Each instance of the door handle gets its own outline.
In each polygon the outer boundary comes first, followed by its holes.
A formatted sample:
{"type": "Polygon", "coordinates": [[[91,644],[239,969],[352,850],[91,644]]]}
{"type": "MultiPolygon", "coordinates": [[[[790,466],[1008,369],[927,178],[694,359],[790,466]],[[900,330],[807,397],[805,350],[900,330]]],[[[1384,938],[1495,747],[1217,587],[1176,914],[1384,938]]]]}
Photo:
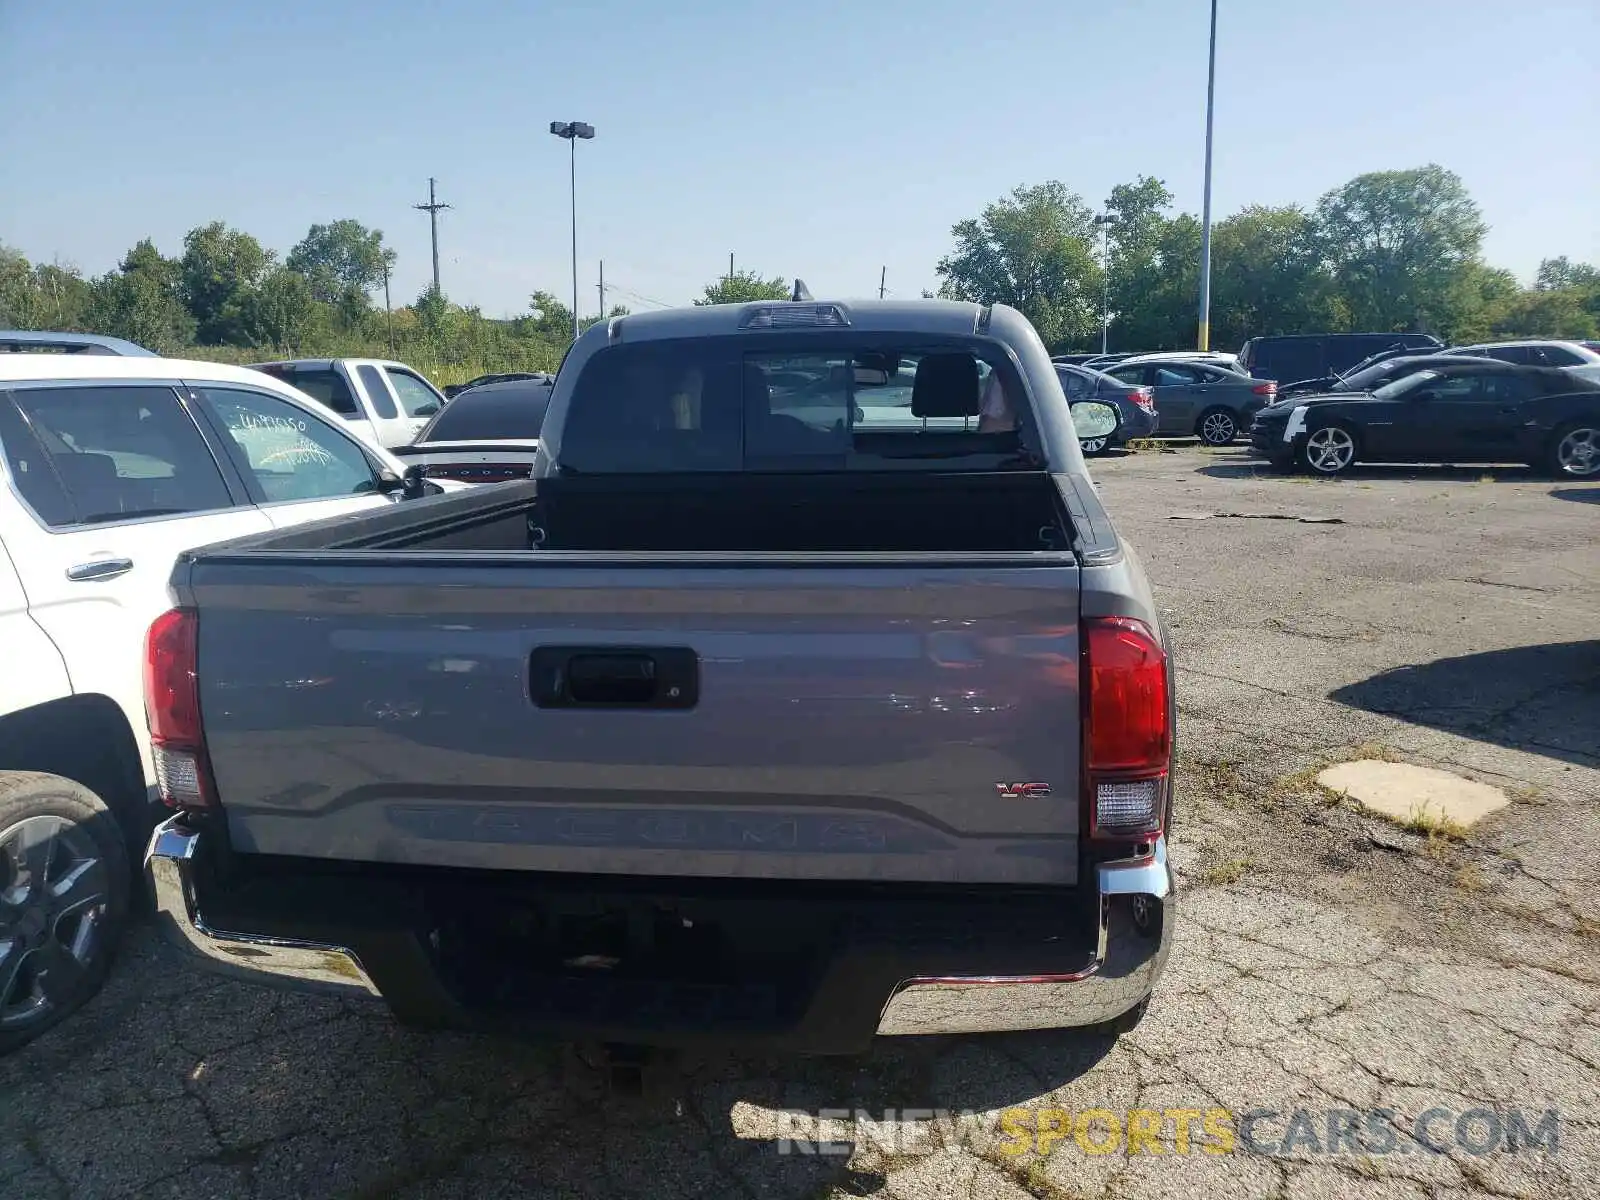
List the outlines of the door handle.
{"type": "Polygon", "coordinates": [[[542,646],[534,650],[530,662],[532,700],[540,708],[625,708],[686,709],[696,706],[699,688],[699,659],[692,649],[681,647],[580,647],[542,646]]]}
{"type": "Polygon", "coordinates": [[[116,578],[132,570],[134,564],[132,560],[127,558],[101,558],[74,565],[68,568],[65,573],[67,578],[72,581],[95,581],[116,578]]]}

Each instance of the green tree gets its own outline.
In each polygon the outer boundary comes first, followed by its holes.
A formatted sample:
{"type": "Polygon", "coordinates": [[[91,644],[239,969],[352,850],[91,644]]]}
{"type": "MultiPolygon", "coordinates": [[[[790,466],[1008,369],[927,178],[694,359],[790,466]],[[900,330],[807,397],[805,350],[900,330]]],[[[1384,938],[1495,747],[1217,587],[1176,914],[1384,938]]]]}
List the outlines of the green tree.
{"type": "Polygon", "coordinates": [[[1565,255],[1554,258],[1542,260],[1539,266],[1534,287],[1538,290],[1563,290],[1571,288],[1591,288],[1600,287],[1600,269],[1585,263],[1573,263],[1565,255]]]}
{"type": "Polygon", "coordinates": [[[1462,319],[1460,285],[1464,275],[1479,258],[1486,226],[1479,209],[1457,174],[1433,164],[1417,169],[1366,173],[1321,197],[1316,210],[1319,239],[1338,291],[1356,328],[1380,331],[1447,329],[1462,319]]]}
{"type": "Polygon", "coordinates": [[[273,256],[253,237],[217,221],[190,231],[185,237],[181,268],[183,298],[197,325],[197,340],[203,344],[250,345],[250,313],[254,302],[252,298],[273,265],[273,256]]]}
{"type": "Polygon", "coordinates": [[[1301,206],[1250,206],[1214,225],[1212,245],[1213,261],[1211,319],[1212,342],[1220,346],[1237,346],[1250,336],[1344,330],[1344,315],[1335,301],[1332,277],[1323,264],[1314,219],[1301,206]]]}
{"type": "Polygon", "coordinates": [[[246,316],[252,344],[267,345],[296,353],[318,324],[318,320],[328,309],[314,298],[312,285],[305,275],[283,265],[270,270],[249,298],[246,316]]]}
{"type": "Polygon", "coordinates": [[[783,277],[763,278],[757,271],[737,271],[705,286],[703,298],[692,301],[697,306],[732,303],[746,303],[755,301],[788,299],[792,294],[792,290],[783,277]]]}
{"type": "Polygon", "coordinates": [[[1085,344],[1098,334],[1102,274],[1093,254],[1093,211],[1062,182],[1052,181],[1040,185],[1018,187],[1007,197],[987,206],[979,218],[960,221],[951,229],[956,248],[937,263],[942,297],[988,304],[1006,303],[1026,314],[1050,348],[1085,344]]]}
{"type": "Polygon", "coordinates": [[[338,306],[347,317],[358,318],[368,305],[368,294],[382,285],[386,266],[392,270],[396,257],[395,251],[383,246],[383,231],[369,228],[352,219],[341,219],[328,224],[313,224],[306,237],[292,248],[285,261],[285,266],[307,277],[313,298],[321,302],[338,306]]]}
{"type": "Polygon", "coordinates": [[[130,250],[116,270],[94,279],[90,285],[89,324],[95,332],[124,337],[159,353],[175,354],[192,344],[197,326],[184,303],[181,262],[162,256],[149,238],[142,240],[130,250]]]}
{"type": "Polygon", "coordinates": [[[0,328],[86,330],[92,289],[75,268],[54,264],[33,264],[19,251],[0,245],[0,328]]]}
{"type": "Polygon", "coordinates": [[[541,290],[531,294],[529,301],[530,316],[523,319],[522,331],[528,335],[553,341],[564,345],[572,339],[572,310],[564,305],[553,293],[541,290]]]}
{"type": "Polygon", "coordinates": [[[1141,176],[1133,183],[1114,186],[1105,208],[1114,223],[1101,233],[1109,250],[1109,287],[1101,302],[1108,298],[1114,318],[1108,341],[1123,349],[1153,348],[1170,340],[1174,330],[1152,330],[1147,314],[1152,297],[1163,287],[1160,245],[1167,222],[1165,211],[1172,203],[1173,196],[1161,180],[1141,176]]]}

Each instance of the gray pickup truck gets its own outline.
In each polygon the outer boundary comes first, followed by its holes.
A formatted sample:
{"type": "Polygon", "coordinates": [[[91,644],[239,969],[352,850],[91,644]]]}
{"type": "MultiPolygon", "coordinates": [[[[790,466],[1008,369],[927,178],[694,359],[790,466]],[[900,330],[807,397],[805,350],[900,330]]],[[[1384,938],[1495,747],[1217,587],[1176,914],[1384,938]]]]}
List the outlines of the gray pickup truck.
{"type": "Polygon", "coordinates": [[[878,1035],[1128,1025],[1141,1014],[1171,944],[1173,885],[1167,859],[1174,715],[1171,662],[1144,575],[1095,495],[1056,374],[1034,329],[1011,308],[947,302],[772,302],[628,315],[590,328],[572,348],[555,385],[532,478],[187,552],[172,576],[176,606],[150,629],[147,710],[170,817],[155,833],[146,859],[163,925],[211,966],[279,983],[380,995],[401,1021],[635,1046],[720,1045],[813,1053],[858,1053],[878,1035]],[[873,396],[911,373],[909,395],[873,396]]]}

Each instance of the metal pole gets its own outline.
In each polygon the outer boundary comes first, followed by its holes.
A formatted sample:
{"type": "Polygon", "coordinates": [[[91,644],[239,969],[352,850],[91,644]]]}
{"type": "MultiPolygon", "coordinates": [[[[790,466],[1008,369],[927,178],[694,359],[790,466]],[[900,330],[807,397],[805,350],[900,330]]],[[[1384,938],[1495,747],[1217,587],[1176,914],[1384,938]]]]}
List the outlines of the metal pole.
{"type": "Polygon", "coordinates": [[[576,208],[575,175],[575,148],[577,137],[569,137],[570,159],[570,188],[572,219],[572,258],[573,302],[572,325],[574,342],[579,336],[579,322],[578,305],[579,301],[578,280],[576,208]]]}
{"type": "Polygon", "coordinates": [[[429,207],[432,253],[433,286],[436,295],[440,293],[441,288],[437,224],[438,209],[435,192],[435,179],[430,177],[429,207]]]}
{"type": "Polygon", "coordinates": [[[390,274],[388,262],[384,259],[383,264],[385,305],[389,347],[392,359],[398,358],[394,334],[390,293],[390,274]]]}
{"type": "Polygon", "coordinates": [[[601,320],[604,320],[608,311],[606,306],[605,295],[604,264],[602,259],[599,262],[599,308],[601,320]]]}
{"type": "Polygon", "coordinates": [[[880,277],[879,299],[884,300],[886,288],[886,265],[881,268],[880,277]]]}
{"type": "Polygon", "coordinates": [[[734,273],[734,253],[730,251],[728,273],[727,279],[731,286],[734,273]]]}
{"type": "Polygon", "coordinates": [[[1198,350],[1209,351],[1209,328],[1211,273],[1212,190],[1213,130],[1217,16],[1218,0],[1211,0],[1210,13],[1210,34],[1206,121],[1203,218],[1198,329],[1198,350]]]}
{"type": "Polygon", "coordinates": [[[1110,311],[1109,241],[1110,222],[1104,222],[1103,227],[1103,305],[1102,328],[1102,355],[1108,354],[1108,346],[1110,311]]]}

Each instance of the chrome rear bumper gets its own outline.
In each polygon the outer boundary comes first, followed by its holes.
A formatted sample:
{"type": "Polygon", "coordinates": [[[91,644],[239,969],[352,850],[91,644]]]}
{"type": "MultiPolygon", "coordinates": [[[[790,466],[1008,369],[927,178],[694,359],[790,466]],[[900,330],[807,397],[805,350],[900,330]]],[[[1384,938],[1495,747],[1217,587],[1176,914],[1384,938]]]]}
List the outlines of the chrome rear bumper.
{"type": "MultiPolygon", "coordinates": [[[[1173,928],[1173,886],[1164,840],[1157,840],[1149,859],[1103,864],[1097,870],[1100,927],[1090,961],[1070,973],[1032,976],[915,976],[902,980],[885,1001],[883,984],[848,1004],[861,1017],[861,1034],[870,1041],[871,1017],[859,1005],[883,1005],[876,1024],[877,1035],[959,1034],[1084,1026],[1112,1020],[1129,1011],[1150,993],[1170,951],[1173,928]]],[[[346,996],[379,997],[381,993],[356,953],[346,946],[229,930],[208,919],[200,900],[210,868],[202,849],[202,836],[179,816],[162,823],[152,835],[144,865],[154,893],[157,917],[168,940],[190,953],[202,967],[248,981],[346,996]]],[[[394,964],[374,959],[380,975],[394,964]]],[[[389,1002],[401,1014],[400,995],[390,995],[389,1002]]],[[[431,980],[422,991],[432,995],[437,987],[431,980]]],[[[424,970],[420,957],[411,965],[424,970]]]]}
{"type": "Polygon", "coordinates": [[[1151,992],[1170,952],[1174,921],[1173,886],[1164,839],[1158,839],[1149,860],[1103,864],[1098,869],[1100,919],[1095,957],[1082,969],[1067,975],[1031,976],[915,978],[904,981],[886,1004],[878,1024],[879,1036],[975,1033],[1078,1027],[1110,1021],[1128,1012],[1151,992]]]}
{"type": "Polygon", "coordinates": [[[144,866],[154,894],[157,919],[169,941],[197,957],[209,969],[252,982],[273,982],[300,990],[349,995],[378,996],[378,992],[354,953],[342,947],[305,941],[293,941],[213,928],[200,909],[196,891],[201,835],[184,824],[181,816],[164,821],[153,833],[144,866]]]}

